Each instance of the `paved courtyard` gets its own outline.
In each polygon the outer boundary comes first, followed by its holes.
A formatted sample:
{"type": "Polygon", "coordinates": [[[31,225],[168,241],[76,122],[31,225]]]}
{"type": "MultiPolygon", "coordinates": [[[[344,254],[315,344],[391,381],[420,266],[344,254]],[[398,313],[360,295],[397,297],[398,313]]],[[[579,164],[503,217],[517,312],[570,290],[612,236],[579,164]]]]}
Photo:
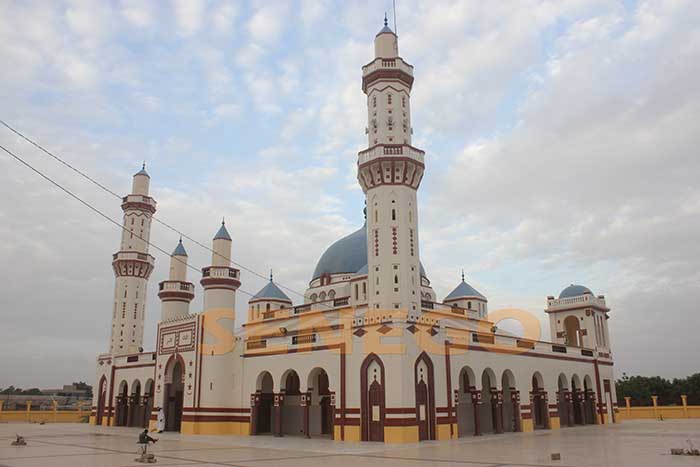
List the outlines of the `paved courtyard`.
{"type": "MultiPolygon", "coordinates": [[[[237,466],[264,467],[273,466],[338,467],[370,465],[395,466],[461,466],[468,467],[491,466],[537,466],[546,465],[569,466],[700,466],[700,457],[669,456],[670,447],[686,447],[688,438],[700,447],[700,420],[677,420],[673,421],[628,421],[619,425],[599,427],[582,427],[524,434],[493,435],[442,442],[428,442],[406,445],[386,445],[374,443],[343,443],[319,439],[216,436],[188,436],[166,433],[159,435],[160,441],[152,448],[161,466],[237,466]],[[561,461],[551,461],[549,455],[554,452],[561,453],[561,461]]],[[[142,465],[135,462],[137,429],[94,427],[82,424],[0,424],[0,467],[26,467],[83,466],[108,467],[142,465]],[[26,437],[29,446],[15,447],[9,445],[16,432],[26,437]]]]}

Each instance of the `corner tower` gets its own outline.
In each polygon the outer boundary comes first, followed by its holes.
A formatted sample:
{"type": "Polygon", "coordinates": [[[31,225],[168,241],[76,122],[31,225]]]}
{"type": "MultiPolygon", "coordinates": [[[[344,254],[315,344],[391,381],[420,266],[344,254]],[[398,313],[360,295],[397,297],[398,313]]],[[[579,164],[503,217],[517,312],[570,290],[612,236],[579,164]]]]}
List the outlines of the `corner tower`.
{"type": "Polygon", "coordinates": [[[358,154],[358,180],[366,196],[367,212],[368,293],[368,308],[373,309],[401,309],[412,311],[420,309],[420,264],[417,222],[417,193],[424,171],[424,152],[411,145],[412,132],[410,110],[410,93],[413,82],[413,67],[399,56],[397,36],[388,26],[385,18],[383,27],[375,37],[375,58],[363,67],[362,88],[367,97],[368,111],[368,148],[358,154]]]}
{"type": "Polygon", "coordinates": [[[159,291],[158,296],[161,300],[161,320],[164,321],[183,318],[189,314],[189,306],[194,297],[194,285],[187,280],[188,256],[181,239],[171,255],[170,264],[169,275],[168,279],[159,283],[159,291]]]}
{"type": "Polygon", "coordinates": [[[221,226],[215,235],[212,242],[212,265],[202,269],[202,278],[200,282],[204,289],[204,296],[203,307],[204,311],[221,310],[229,310],[235,315],[236,290],[241,286],[239,269],[231,267],[232,240],[222,219],[221,226]]]}
{"type": "Polygon", "coordinates": [[[115,275],[115,288],[110,346],[110,353],[114,354],[135,353],[142,347],[147,283],[154,266],[155,258],[148,253],[151,223],[152,217],[156,210],[156,201],[149,196],[150,175],[145,171],[145,163],[143,168],[134,175],[131,193],[123,198],[121,207],[124,213],[122,237],[119,251],[113,255],[113,268],[115,275]]]}

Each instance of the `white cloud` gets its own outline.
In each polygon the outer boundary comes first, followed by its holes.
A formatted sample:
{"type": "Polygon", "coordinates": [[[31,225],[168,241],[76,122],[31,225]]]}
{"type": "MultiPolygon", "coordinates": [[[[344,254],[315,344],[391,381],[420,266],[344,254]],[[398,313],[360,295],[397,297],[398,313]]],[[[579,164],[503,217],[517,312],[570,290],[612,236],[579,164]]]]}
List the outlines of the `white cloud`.
{"type": "Polygon", "coordinates": [[[174,0],[175,15],[176,21],[180,34],[184,36],[190,36],[198,32],[202,24],[203,16],[204,4],[202,0],[174,0]]]}
{"type": "Polygon", "coordinates": [[[258,9],[253,15],[248,23],[248,30],[252,41],[258,43],[266,45],[272,45],[278,42],[281,34],[284,30],[288,13],[288,4],[285,2],[276,2],[258,9]]]}
{"type": "Polygon", "coordinates": [[[138,0],[122,0],[121,3],[122,8],[121,9],[122,14],[131,25],[140,28],[146,28],[152,26],[154,12],[152,11],[150,2],[145,2],[138,0]]]}

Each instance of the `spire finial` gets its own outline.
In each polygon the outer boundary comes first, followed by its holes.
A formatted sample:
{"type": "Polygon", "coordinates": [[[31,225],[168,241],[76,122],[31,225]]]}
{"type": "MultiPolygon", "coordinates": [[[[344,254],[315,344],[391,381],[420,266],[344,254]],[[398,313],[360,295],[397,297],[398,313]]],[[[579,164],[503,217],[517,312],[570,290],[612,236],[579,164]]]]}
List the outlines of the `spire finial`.
{"type": "Polygon", "coordinates": [[[145,160],[144,159],[142,166],[142,170],[145,170],[146,164],[145,160]]]}
{"type": "Polygon", "coordinates": [[[222,225],[225,225],[225,217],[222,217],[222,225]]]}
{"type": "Polygon", "coordinates": [[[461,277],[463,283],[465,280],[464,268],[463,270],[462,268],[461,277]]]}
{"type": "Polygon", "coordinates": [[[270,282],[273,282],[273,272],[271,267],[270,271],[270,275],[269,278],[270,282]]]}
{"type": "Polygon", "coordinates": [[[182,236],[180,236],[179,241],[179,243],[182,243],[182,236]]]}
{"type": "Polygon", "coordinates": [[[385,13],[384,22],[384,26],[387,27],[388,25],[388,19],[386,11],[385,13]]]}

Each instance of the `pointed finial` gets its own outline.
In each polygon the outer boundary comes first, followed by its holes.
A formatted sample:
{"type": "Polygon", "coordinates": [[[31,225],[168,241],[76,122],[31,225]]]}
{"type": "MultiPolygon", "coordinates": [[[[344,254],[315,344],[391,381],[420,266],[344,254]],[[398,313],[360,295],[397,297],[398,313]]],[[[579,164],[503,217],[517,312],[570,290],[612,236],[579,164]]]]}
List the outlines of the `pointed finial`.
{"type": "Polygon", "coordinates": [[[388,25],[388,19],[386,11],[385,13],[384,22],[384,26],[387,27],[388,25]]]}
{"type": "Polygon", "coordinates": [[[225,217],[222,217],[222,225],[225,225],[225,217]]]}
{"type": "Polygon", "coordinates": [[[464,269],[462,269],[461,278],[463,283],[465,280],[465,278],[464,269]]]}
{"type": "Polygon", "coordinates": [[[273,282],[273,272],[271,268],[270,271],[270,276],[269,278],[270,282],[273,282]]]}
{"type": "Polygon", "coordinates": [[[180,245],[182,242],[182,236],[180,236],[179,241],[180,245]]]}
{"type": "Polygon", "coordinates": [[[144,159],[142,166],[142,170],[145,170],[146,163],[144,159]]]}

